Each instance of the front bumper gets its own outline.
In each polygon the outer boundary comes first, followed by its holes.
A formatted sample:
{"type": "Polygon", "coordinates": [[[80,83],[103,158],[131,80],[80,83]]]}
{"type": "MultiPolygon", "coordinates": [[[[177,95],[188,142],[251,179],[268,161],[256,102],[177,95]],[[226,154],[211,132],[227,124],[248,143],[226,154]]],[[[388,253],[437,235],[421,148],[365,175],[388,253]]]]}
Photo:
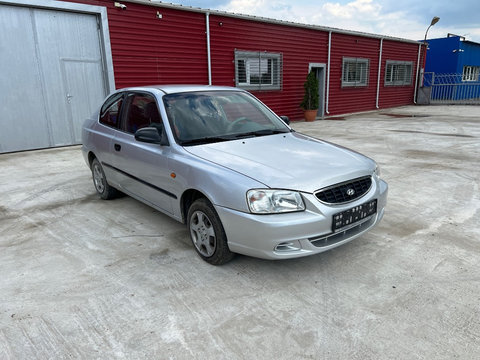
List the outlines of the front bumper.
{"type": "Polygon", "coordinates": [[[363,234],[375,226],[383,218],[389,186],[382,180],[373,181],[373,186],[367,194],[355,201],[346,204],[331,206],[323,204],[312,194],[302,194],[306,205],[306,210],[302,212],[267,215],[257,215],[249,213],[245,213],[219,206],[215,207],[220,217],[226,233],[229,247],[232,252],[265,259],[283,259],[301,257],[323,252],[348,242],[363,234]],[[351,228],[332,233],[332,218],[334,214],[354,207],[373,200],[377,198],[377,213],[372,216],[354,224],[351,228]]]}

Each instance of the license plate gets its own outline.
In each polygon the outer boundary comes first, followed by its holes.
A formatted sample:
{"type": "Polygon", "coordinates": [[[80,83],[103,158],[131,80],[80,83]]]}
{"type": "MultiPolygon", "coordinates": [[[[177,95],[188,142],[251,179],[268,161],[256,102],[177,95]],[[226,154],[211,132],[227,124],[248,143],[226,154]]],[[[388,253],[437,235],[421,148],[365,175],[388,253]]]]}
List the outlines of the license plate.
{"type": "Polygon", "coordinates": [[[332,227],[332,231],[334,232],[345,227],[349,227],[354,224],[376,213],[377,211],[377,200],[374,200],[367,203],[362,204],[348,210],[333,215],[332,227]]]}

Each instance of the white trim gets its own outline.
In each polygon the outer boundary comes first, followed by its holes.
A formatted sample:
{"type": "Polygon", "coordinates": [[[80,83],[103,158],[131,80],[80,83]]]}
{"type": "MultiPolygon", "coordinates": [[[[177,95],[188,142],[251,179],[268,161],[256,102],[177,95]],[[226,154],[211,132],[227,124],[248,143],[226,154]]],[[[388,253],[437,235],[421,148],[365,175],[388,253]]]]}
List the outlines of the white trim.
{"type": "Polygon", "coordinates": [[[376,98],[376,107],[378,110],[379,106],[379,101],[380,83],[382,59],[383,43],[383,39],[382,37],[380,44],[379,56],[378,65],[377,85],[376,98]]]}
{"type": "Polygon", "coordinates": [[[211,62],[211,54],[210,35],[210,28],[209,15],[208,11],[205,15],[206,17],[206,27],[207,47],[207,56],[208,76],[208,85],[212,85],[212,81],[211,62]]]}
{"type": "Polygon", "coordinates": [[[309,74],[312,68],[325,68],[326,66],[326,64],[324,63],[309,63],[309,74]]]}
{"type": "Polygon", "coordinates": [[[322,96],[320,100],[319,98],[319,112],[321,109],[321,114],[317,114],[317,116],[319,115],[323,118],[324,118],[325,112],[325,85],[326,81],[325,80],[326,76],[325,72],[326,68],[326,64],[324,63],[309,63],[309,69],[308,73],[310,73],[312,69],[313,68],[322,69],[323,71],[323,79],[317,79],[319,83],[319,93],[320,91],[320,86],[321,88],[321,94],[322,96]],[[322,80],[321,83],[321,87],[320,84],[320,80],[322,80]]]}
{"type": "Polygon", "coordinates": [[[102,53],[104,65],[105,77],[105,85],[107,93],[111,92],[115,90],[115,83],[109,31],[108,24],[108,20],[106,7],[67,2],[48,0],[0,0],[0,5],[5,5],[25,7],[31,7],[41,9],[63,11],[73,12],[96,15],[100,20],[99,24],[100,28],[100,37],[102,44],[102,53]]]}
{"type": "Polygon", "coordinates": [[[330,77],[331,55],[331,49],[332,35],[332,31],[329,31],[328,50],[327,72],[326,87],[326,95],[325,112],[328,116],[329,112],[329,97],[330,77]]]}

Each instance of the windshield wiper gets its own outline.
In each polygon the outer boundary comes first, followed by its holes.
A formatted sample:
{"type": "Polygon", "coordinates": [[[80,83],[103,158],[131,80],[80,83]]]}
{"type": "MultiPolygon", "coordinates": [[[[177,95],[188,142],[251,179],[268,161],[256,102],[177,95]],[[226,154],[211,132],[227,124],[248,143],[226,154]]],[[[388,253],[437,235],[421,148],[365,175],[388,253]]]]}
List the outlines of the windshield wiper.
{"type": "Polygon", "coordinates": [[[235,138],[255,137],[260,136],[272,135],[275,134],[286,133],[290,132],[289,130],[279,129],[273,129],[275,130],[269,129],[263,129],[261,130],[260,130],[249,132],[238,134],[235,135],[235,138]]]}
{"type": "Polygon", "coordinates": [[[211,143],[227,141],[244,138],[270,135],[290,132],[290,130],[278,129],[273,130],[271,129],[263,129],[261,130],[225,136],[213,136],[205,137],[194,139],[181,141],[179,145],[186,146],[197,145],[211,143]]]}
{"type": "Polygon", "coordinates": [[[203,137],[201,138],[182,141],[180,143],[182,146],[195,145],[211,143],[227,141],[235,139],[231,136],[210,136],[208,137],[203,137]]]}

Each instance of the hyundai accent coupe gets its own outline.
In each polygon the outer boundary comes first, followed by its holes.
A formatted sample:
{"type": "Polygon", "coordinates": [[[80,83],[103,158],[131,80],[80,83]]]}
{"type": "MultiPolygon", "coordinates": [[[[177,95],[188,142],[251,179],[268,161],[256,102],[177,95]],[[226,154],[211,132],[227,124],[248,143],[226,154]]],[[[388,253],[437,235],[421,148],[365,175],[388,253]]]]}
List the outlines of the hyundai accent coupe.
{"type": "Polygon", "coordinates": [[[91,170],[96,191],[102,199],[111,199],[121,192],[141,201],[187,225],[192,242],[199,256],[212,265],[226,264],[236,253],[267,259],[288,259],[320,253],[348,242],[374,227],[384,215],[388,186],[379,176],[379,169],[373,160],[351,150],[295,132],[289,125],[287,117],[280,117],[248,92],[236,88],[208,86],[176,86],[172,85],[128,88],[117,90],[107,98],[99,110],[84,124],[82,136],[84,158],[91,170]]]}

